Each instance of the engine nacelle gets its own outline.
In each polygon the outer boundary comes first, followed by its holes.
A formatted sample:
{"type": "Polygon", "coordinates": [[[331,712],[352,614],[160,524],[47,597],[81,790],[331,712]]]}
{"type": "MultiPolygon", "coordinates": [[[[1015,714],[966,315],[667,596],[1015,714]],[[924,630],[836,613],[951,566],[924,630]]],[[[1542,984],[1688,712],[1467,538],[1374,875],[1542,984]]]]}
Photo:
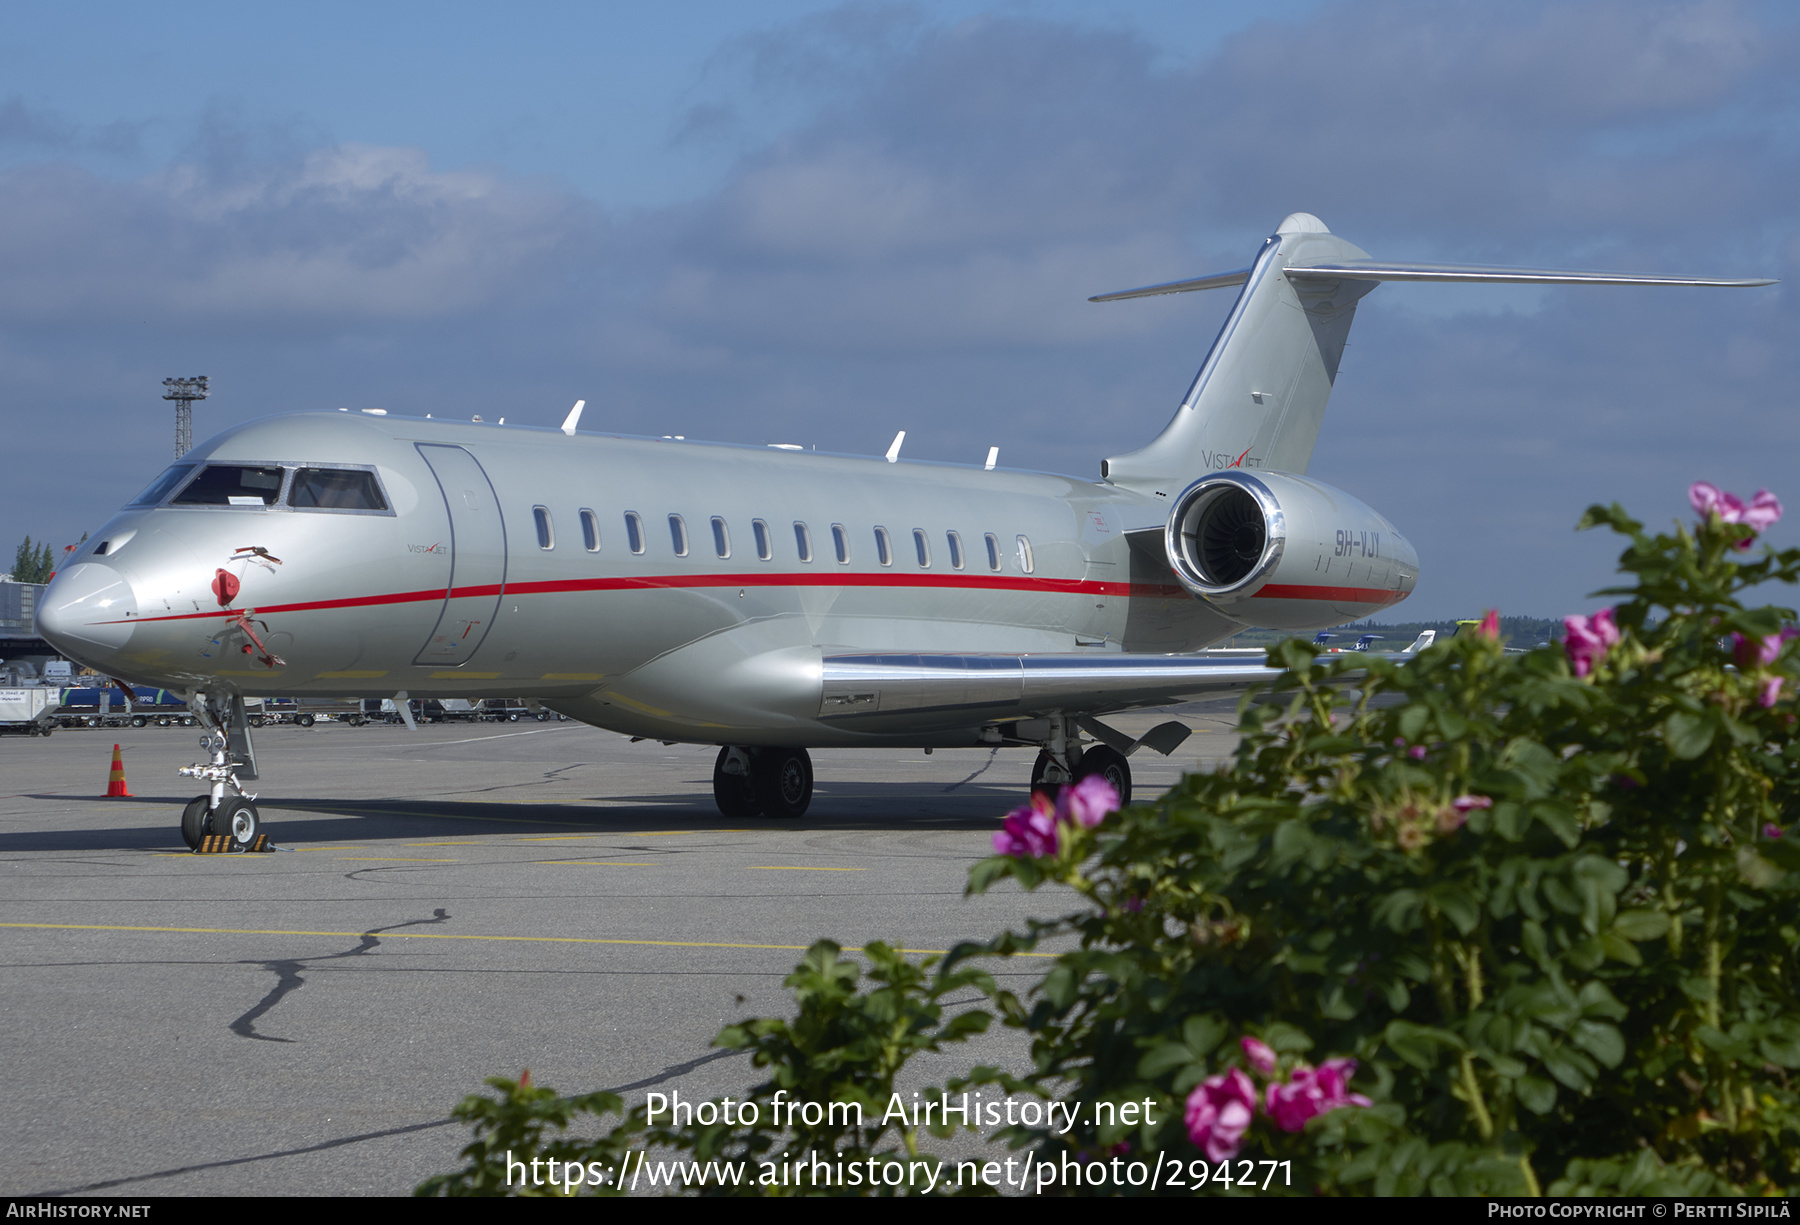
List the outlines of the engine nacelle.
{"type": "Polygon", "coordinates": [[[1417,583],[1417,553],[1386,519],[1355,498],[1319,482],[1289,473],[1215,472],[1193,483],[1174,501],[1164,542],[1172,569],[1185,589],[1224,615],[1245,625],[1300,631],[1321,629],[1381,611],[1408,597],[1417,583]]]}

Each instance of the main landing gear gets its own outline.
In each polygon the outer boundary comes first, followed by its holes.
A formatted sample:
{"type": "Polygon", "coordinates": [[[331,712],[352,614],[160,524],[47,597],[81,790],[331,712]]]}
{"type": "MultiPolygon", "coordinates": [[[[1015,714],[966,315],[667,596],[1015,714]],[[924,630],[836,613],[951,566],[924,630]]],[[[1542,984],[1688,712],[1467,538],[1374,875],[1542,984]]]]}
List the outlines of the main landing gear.
{"type": "Polygon", "coordinates": [[[1093,776],[1104,777],[1119,794],[1121,806],[1131,802],[1132,784],[1131,770],[1125,754],[1104,743],[1091,743],[1085,749],[1081,748],[1077,717],[1053,716],[1043,722],[1048,724],[1042,739],[1035,740],[1043,746],[1034,764],[1030,784],[1033,794],[1042,793],[1054,801],[1063,787],[1093,776]]]}
{"type": "Polygon", "coordinates": [[[245,791],[240,780],[258,778],[242,697],[195,694],[189,706],[207,730],[199,744],[209,752],[209,760],[179,769],[180,775],[200,779],[210,784],[209,793],[194,797],[184,808],[180,832],[190,849],[198,850],[206,836],[226,836],[232,851],[250,850],[256,844],[260,830],[260,817],[254,802],[256,795],[245,791]]]}
{"type": "Polygon", "coordinates": [[[714,797],[721,814],[728,818],[746,820],[759,817],[793,819],[803,816],[811,802],[813,787],[813,769],[809,754],[802,748],[775,748],[724,746],[716,759],[713,777],[714,797]]]}
{"type": "Polygon", "coordinates": [[[1131,803],[1132,777],[1129,762],[1123,754],[1103,744],[1094,744],[1075,756],[1075,769],[1071,771],[1065,767],[1047,750],[1040,751],[1033,768],[1031,783],[1032,793],[1043,792],[1054,800],[1063,787],[1095,775],[1104,777],[1119,794],[1121,806],[1131,803]]]}

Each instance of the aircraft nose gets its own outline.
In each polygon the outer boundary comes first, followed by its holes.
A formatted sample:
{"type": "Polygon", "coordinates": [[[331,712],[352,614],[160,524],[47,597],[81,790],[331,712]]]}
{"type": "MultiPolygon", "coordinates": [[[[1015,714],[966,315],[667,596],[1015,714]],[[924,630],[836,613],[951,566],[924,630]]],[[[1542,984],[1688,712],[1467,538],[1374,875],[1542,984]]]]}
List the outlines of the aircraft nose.
{"type": "Polygon", "coordinates": [[[36,611],[37,627],[44,638],[65,654],[82,661],[97,650],[110,654],[121,649],[131,637],[139,604],[131,584],[120,572],[103,565],[83,562],[57,574],[41,598],[36,611]]]}

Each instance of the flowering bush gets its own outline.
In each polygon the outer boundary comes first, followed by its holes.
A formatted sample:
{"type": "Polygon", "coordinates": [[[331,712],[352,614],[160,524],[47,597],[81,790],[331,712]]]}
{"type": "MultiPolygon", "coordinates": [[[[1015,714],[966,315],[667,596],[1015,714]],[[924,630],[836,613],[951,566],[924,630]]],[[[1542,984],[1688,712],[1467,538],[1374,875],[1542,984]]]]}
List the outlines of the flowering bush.
{"type": "MultiPolygon", "coordinates": [[[[1273,1160],[1293,1175],[1266,1192],[1496,1194],[1800,1193],[1800,927],[1800,840],[1784,837],[1800,806],[1792,611],[1743,604],[1747,589],[1800,579],[1800,550],[1743,554],[1781,509],[1765,491],[1748,501],[1696,484],[1697,525],[1653,536],[1618,507],[1591,507],[1581,526],[1608,526],[1626,538],[1617,605],[1570,623],[1564,647],[1507,655],[1494,633],[1466,633],[1404,660],[1360,654],[1320,658],[1300,640],[1275,650],[1287,705],[1245,704],[1236,758],[1217,772],[1191,775],[1155,804],[1123,809],[1091,783],[1010,813],[969,885],[976,893],[1001,879],[1068,888],[1081,903],[1067,915],[959,948],[927,972],[871,945],[874,985],[822,944],[796,974],[797,1017],[728,1029],[721,1043],[755,1048],[776,1085],[878,1098],[907,1058],[977,1033],[993,1015],[1031,1040],[1029,1071],[979,1067],[947,1087],[991,1086],[1066,1102],[1073,1128],[1012,1128],[1001,1138],[1045,1161],[1169,1153],[1184,1161],[1273,1160]],[[1022,995],[969,968],[972,958],[1010,955],[1076,939],[1022,995]],[[945,1016],[942,1000],[974,990],[987,1004],[945,1016]],[[1149,1100],[1149,1112],[1092,1110],[1149,1100]]],[[[915,1135],[798,1136],[718,1128],[645,1134],[654,1143],[701,1153],[793,1152],[803,1141],[878,1154],[914,1150],[915,1135]]],[[[507,1096],[491,1109],[470,1098],[462,1116],[514,1135],[547,1113],[500,1081],[507,1096]]],[[[474,1167],[433,1189],[492,1187],[474,1167]]],[[[626,1142],[617,1128],[594,1145],[604,1154],[626,1142]]]]}
{"type": "MultiPolygon", "coordinates": [[[[1297,1189],[1453,1193],[1790,1191],[1800,1185],[1800,1098],[1787,1079],[1800,1065],[1800,1004],[1796,1004],[1800,849],[1779,835],[1793,821],[1800,756],[1782,686],[1795,676],[1790,610],[1745,607],[1739,595],[1764,581],[1800,578],[1800,550],[1744,561],[1741,548],[1780,513],[1770,494],[1744,501],[1697,485],[1698,525],[1653,537],[1617,507],[1590,509],[1582,526],[1609,526],[1628,538],[1616,607],[1570,622],[1564,649],[1507,655],[1490,635],[1466,633],[1406,661],[1345,657],[1320,662],[1308,643],[1281,646],[1287,708],[1246,705],[1237,760],[1216,773],[1192,775],[1155,805],[1130,809],[1093,830],[1067,828],[1054,861],[1035,865],[1088,900],[1087,909],[989,943],[994,952],[1027,948],[1055,933],[1081,937],[1029,998],[995,997],[1007,1022],[1032,1034],[1035,1073],[1001,1082],[1079,1101],[1158,1099],[1160,1124],[1013,1137],[1043,1148],[1170,1150],[1293,1160],[1297,1189]]],[[[1008,874],[1032,883],[1011,858],[979,867],[974,888],[1008,874]]]]}

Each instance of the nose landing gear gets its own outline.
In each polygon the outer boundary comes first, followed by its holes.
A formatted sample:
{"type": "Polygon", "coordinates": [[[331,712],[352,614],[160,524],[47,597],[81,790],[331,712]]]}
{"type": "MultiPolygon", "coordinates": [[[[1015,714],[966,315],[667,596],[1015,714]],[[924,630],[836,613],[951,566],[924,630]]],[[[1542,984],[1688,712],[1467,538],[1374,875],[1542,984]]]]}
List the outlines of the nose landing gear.
{"type": "Polygon", "coordinates": [[[256,795],[245,791],[241,779],[255,780],[257,775],[244,704],[240,696],[214,697],[197,692],[190,701],[190,707],[208,730],[199,743],[209,754],[209,760],[178,769],[179,775],[200,779],[211,784],[209,793],[195,797],[185,806],[181,821],[182,838],[191,850],[200,851],[209,837],[225,838],[227,851],[247,851],[259,845],[260,817],[254,802],[256,795]]]}

